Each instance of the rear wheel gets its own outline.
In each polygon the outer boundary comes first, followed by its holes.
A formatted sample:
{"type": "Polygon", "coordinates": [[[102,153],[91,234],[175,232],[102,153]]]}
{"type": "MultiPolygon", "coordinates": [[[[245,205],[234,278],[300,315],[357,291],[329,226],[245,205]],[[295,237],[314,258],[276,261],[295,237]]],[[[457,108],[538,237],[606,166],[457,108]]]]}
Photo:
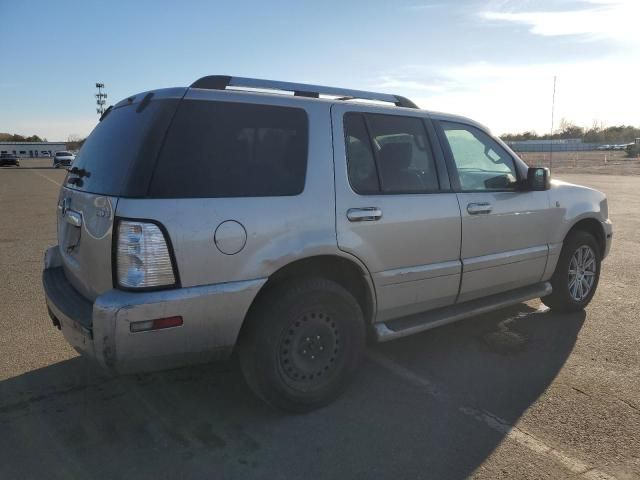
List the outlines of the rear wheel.
{"type": "Polygon", "coordinates": [[[293,412],[305,412],[324,406],[341,394],[348,385],[356,369],[364,347],[365,331],[363,317],[359,304],[349,292],[335,282],[321,278],[312,278],[283,284],[274,288],[260,299],[253,307],[239,345],[240,364],[247,383],[256,394],[274,407],[293,412]]]}
{"type": "Polygon", "coordinates": [[[582,231],[571,232],[565,241],[553,276],[551,280],[553,290],[551,294],[542,298],[543,303],[554,310],[564,312],[572,312],[582,310],[592,299],[597,287],[599,279],[601,262],[599,247],[594,237],[589,233],[582,231]]]}

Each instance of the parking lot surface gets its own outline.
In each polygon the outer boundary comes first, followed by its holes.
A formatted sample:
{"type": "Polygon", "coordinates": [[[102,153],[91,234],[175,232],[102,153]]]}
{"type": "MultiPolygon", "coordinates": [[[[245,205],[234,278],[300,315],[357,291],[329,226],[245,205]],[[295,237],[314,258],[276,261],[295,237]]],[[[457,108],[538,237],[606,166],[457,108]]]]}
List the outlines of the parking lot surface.
{"type": "Polygon", "coordinates": [[[343,397],[323,410],[293,417],[272,410],[250,395],[233,361],[145,375],[109,377],[74,352],[50,322],[45,308],[40,278],[44,249],[55,244],[55,213],[58,190],[65,172],[48,168],[49,161],[24,160],[22,168],[0,168],[0,280],[0,479],[175,478],[268,478],[457,479],[461,478],[640,479],[640,268],[640,176],[559,174],[562,179],[591,186],[607,193],[615,231],[612,253],[603,265],[602,278],[594,300],[584,313],[565,315],[550,313],[537,300],[382,345],[370,345],[355,384],[343,397]]]}

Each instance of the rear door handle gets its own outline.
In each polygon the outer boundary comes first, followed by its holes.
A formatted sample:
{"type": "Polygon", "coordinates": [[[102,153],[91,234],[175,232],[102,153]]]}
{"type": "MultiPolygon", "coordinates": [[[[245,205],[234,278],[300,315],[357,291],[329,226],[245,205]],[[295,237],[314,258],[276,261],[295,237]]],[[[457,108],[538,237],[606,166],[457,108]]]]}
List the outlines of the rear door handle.
{"type": "Polygon", "coordinates": [[[382,216],[382,211],[377,207],[366,207],[362,208],[352,208],[347,211],[347,217],[349,221],[354,222],[371,221],[375,221],[379,220],[382,216]]]}
{"type": "Polygon", "coordinates": [[[472,215],[483,214],[489,214],[492,210],[492,204],[484,202],[486,203],[469,203],[467,206],[467,212],[472,215]]]}

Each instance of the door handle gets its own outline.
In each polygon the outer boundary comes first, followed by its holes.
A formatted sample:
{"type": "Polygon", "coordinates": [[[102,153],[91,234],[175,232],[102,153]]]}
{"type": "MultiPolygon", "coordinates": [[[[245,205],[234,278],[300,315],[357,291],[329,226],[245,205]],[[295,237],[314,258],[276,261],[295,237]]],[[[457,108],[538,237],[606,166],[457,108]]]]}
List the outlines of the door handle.
{"type": "Polygon", "coordinates": [[[349,221],[353,222],[370,221],[375,221],[379,220],[382,216],[382,210],[376,207],[365,207],[363,208],[352,208],[348,210],[346,215],[349,221]]]}
{"type": "Polygon", "coordinates": [[[70,224],[75,227],[80,227],[82,224],[82,217],[80,213],[72,210],[67,210],[65,213],[64,217],[66,221],[70,224]]]}
{"type": "Polygon", "coordinates": [[[492,210],[492,205],[489,203],[469,203],[467,206],[467,212],[472,215],[483,214],[489,214],[492,210]]]}

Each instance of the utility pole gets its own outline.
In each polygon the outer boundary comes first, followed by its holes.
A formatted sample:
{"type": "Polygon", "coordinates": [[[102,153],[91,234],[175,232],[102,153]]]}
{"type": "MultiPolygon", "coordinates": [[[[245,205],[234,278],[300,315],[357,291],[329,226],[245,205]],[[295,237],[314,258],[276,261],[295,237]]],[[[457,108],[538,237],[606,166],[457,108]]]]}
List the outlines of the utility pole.
{"type": "Polygon", "coordinates": [[[96,111],[101,117],[105,110],[106,99],[108,94],[102,90],[106,87],[103,83],[96,83],[95,85],[98,91],[99,92],[95,94],[97,107],[96,111]]]}
{"type": "Polygon", "coordinates": [[[549,167],[552,168],[553,141],[552,135],[553,137],[554,121],[555,96],[556,88],[556,76],[553,77],[553,92],[552,96],[551,115],[550,148],[550,152],[549,167]]]}

